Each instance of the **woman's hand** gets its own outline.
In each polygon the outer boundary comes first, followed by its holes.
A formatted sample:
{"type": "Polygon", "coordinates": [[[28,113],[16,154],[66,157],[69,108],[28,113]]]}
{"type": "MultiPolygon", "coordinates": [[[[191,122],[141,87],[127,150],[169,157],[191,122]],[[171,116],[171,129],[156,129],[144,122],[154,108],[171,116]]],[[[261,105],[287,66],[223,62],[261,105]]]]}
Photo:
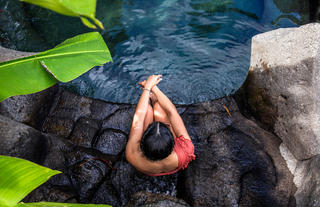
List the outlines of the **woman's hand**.
{"type": "Polygon", "coordinates": [[[139,86],[140,85],[144,88],[146,88],[150,90],[159,83],[162,79],[162,75],[152,75],[148,77],[148,79],[141,82],[139,82],[139,86]]]}
{"type": "Polygon", "coordinates": [[[145,86],[146,80],[142,81],[138,83],[143,89],[145,86]]]}

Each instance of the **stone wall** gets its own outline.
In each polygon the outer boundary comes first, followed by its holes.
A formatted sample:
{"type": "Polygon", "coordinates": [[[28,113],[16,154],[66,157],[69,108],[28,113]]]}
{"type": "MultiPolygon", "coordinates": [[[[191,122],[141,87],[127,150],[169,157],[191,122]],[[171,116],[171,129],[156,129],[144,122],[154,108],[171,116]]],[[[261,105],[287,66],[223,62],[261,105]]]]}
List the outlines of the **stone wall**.
{"type": "Polygon", "coordinates": [[[291,170],[295,177],[295,183],[298,189],[296,193],[297,206],[319,206],[320,199],[320,189],[316,187],[319,182],[319,167],[318,162],[320,151],[320,45],[320,24],[314,23],[295,28],[279,29],[255,36],[252,40],[252,51],[250,67],[247,79],[244,85],[248,103],[253,114],[265,127],[275,133],[283,142],[281,150],[291,170]]]}

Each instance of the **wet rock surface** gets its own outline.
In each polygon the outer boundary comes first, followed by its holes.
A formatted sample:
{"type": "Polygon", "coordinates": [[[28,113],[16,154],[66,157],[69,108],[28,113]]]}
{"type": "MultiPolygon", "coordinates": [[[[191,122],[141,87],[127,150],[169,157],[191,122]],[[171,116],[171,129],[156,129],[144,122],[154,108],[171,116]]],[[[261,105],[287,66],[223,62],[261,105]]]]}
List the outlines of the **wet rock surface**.
{"type": "MultiPolygon", "coordinates": [[[[279,149],[280,142],[278,138],[262,129],[253,122],[243,117],[240,113],[234,99],[230,97],[194,105],[177,107],[195,145],[196,160],[191,163],[187,169],[173,175],[157,177],[147,176],[139,172],[126,161],[124,152],[127,141],[135,105],[113,104],[83,97],[73,94],[60,88],[55,97],[50,112],[44,121],[40,131],[1,116],[4,121],[0,122],[0,130],[9,132],[3,139],[13,136],[19,138],[21,133],[30,130],[38,136],[27,134],[23,136],[25,140],[30,140],[34,142],[43,137],[46,147],[37,162],[45,166],[64,172],[54,177],[27,197],[24,201],[38,201],[43,200],[65,202],[100,203],[110,204],[114,206],[244,206],[290,206],[294,189],[292,181],[292,176],[280,154],[279,149]],[[12,132],[17,130],[17,125],[21,128],[18,134],[12,132]],[[55,124],[54,128],[51,123],[55,124]]],[[[14,154],[14,142],[8,142],[6,147],[0,152],[4,154],[14,154]]],[[[16,156],[27,157],[22,152],[16,156]]]]}

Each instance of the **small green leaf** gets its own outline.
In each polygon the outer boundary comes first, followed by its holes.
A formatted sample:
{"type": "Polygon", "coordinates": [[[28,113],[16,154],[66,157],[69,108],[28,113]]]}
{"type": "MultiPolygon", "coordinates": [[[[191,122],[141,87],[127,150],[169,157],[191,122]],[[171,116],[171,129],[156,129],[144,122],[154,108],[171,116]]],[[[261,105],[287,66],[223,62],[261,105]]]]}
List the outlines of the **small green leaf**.
{"type": "Polygon", "coordinates": [[[61,173],[61,172],[47,168],[41,166],[36,164],[29,161],[18,158],[5,156],[0,155],[0,206],[14,206],[21,200],[29,193],[37,187],[48,180],[52,176],[61,173]]]}

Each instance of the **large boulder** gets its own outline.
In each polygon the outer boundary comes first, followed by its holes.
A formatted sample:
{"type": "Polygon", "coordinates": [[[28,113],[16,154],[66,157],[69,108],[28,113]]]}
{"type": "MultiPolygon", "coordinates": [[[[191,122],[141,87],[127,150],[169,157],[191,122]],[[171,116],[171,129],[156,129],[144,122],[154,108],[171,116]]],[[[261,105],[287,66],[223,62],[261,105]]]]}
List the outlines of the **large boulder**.
{"type": "Polygon", "coordinates": [[[47,152],[48,146],[48,142],[47,137],[40,132],[26,125],[17,122],[1,115],[0,116],[0,154],[5,155],[17,157],[29,160],[38,163],[43,163],[47,152]]]}
{"type": "Polygon", "coordinates": [[[320,156],[318,155],[312,158],[307,160],[301,161],[296,160],[292,154],[284,144],[281,144],[280,149],[282,155],[285,159],[291,172],[293,173],[294,177],[294,182],[297,188],[295,195],[296,201],[298,207],[313,207],[320,206],[320,187],[319,189],[320,181],[320,156]]]}
{"type": "Polygon", "coordinates": [[[315,23],[302,26],[298,28],[293,28],[279,29],[269,32],[257,35],[252,40],[252,50],[250,70],[245,85],[249,104],[255,117],[278,135],[297,159],[302,160],[307,159],[320,153],[320,97],[318,93],[320,89],[320,24],[315,23]]]}

